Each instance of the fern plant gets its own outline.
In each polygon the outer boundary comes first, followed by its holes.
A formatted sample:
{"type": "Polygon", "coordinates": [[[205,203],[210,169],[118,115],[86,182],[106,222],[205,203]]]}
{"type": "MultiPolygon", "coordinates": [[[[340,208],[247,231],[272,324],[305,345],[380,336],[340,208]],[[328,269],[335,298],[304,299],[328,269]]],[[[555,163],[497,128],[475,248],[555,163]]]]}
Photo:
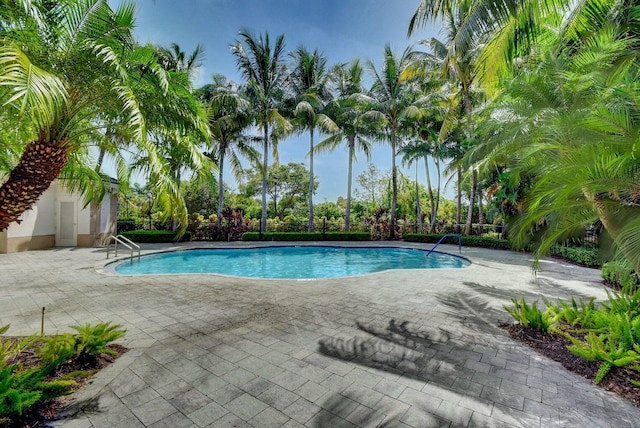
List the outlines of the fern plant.
{"type": "Polygon", "coordinates": [[[627,313],[633,317],[640,314],[640,289],[637,288],[632,291],[628,290],[620,292],[608,292],[608,301],[601,305],[609,312],[614,313],[627,313]]]}
{"type": "Polygon", "coordinates": [[[528,305],[523,297],[519,301],[512,297],[513,308],[504,306],[504,308],[517,322],[526,327],[530,327],[543,332],[548,332],[551,326],[558,321],[559,315],[552,305],[544,311],[544,312],[537,307],[537,300],[532,305],[528,305]]]}
{"type": "MultiPolygon", "coordinates": [[[[41,401],[67,394],[76,383],[70,376],[51,381],[45,381],[46,376],[56,369],[60,364],[76,355],[80,358],[85,358],[102,353],[113,354],[115,353],[106,347],[109,343],[123,336],[125,332],[120,326],[109,323],[101,323],[94,326],[89,324],[72,327],[78,332],[77,336],[69,333],[44,339],[37,334],[21,340],[0,340],[0,425],[11,420],[13,416],[20,415],[29,407],[41,401]],[[45,341],[36,351],[41,360],[41,364],[37,367],[25,368],[19,363],[8,364],[8,362],[24,350],[33,347],[40,339],[45,341]]],[[[4,333],[10,328],[6,326],[0,326],[0,334],[4,333]]]]}
{"type": "Polygon", "coordinates": [[[564,301],[560,300],[561,314],[562,319],[572,326],[580,326],[588,328],[593,325],[593,318],[596,311],[595,302],[595,298],[591,298],[586,304],[582,298],[577,303],[574,297],[571,297],[570,304],[564,301]]]}
{"type": "Polygon", "coordinates": [[[100,323],[93,326],[88,323],[84,325],[70,327],[78,332],[76,339],[76,352],[79,357],[84,358],[88,356],[94,356],[102,353],[112,355],[117,354],[107,347],[108,344],[124,336],[125,332],[121,325],[112,325],[110,321],[106,323],[100,323]]]}
{"type": "Polygon", "coordinates": [[[76,338],[71,333],[66,333],[64,334],[50,337],[46,339],[44,345],[37,349],[37,354],[45,365],[53,368],[70,358],[76,354],[76,338]]]}
{"type": "Polygon", "coordinates": [[[586,335],[586,342],[571,338],[573,345],[568,346],[568,349],[575,354],[589,361],[602,361],[594,380],[596,384],[600,383],[613,367],[622,367],[638,363],[640,360],[640,346],[636,344],[633,345],[633,349],[626,349],[623,343],[617,343],[613,340],[609,340],[608,335],[591,332],[586,335]]]}

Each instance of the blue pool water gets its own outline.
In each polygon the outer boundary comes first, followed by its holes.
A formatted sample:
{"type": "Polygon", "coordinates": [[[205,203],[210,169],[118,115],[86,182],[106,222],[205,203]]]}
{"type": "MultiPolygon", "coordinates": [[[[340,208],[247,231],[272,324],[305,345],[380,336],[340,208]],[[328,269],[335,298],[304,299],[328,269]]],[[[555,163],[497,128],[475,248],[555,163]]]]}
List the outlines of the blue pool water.
{"type": "Polygon", "coordinates": [[[120,274],[157,274],[214,273],[244,277],[301,279],[324,278],[359,275],[393,269],[457,268],[466,267],[470,263],[465,259],[451,255],[435,252],[426,257],[427,252],[422,250],[395,248],[354,248],[306,246],[308,247],[272,247],[245,249],[204,249],[161,253],[142,257],[139,261],[127,261],[116,265],[115,271],[120,274]]]}

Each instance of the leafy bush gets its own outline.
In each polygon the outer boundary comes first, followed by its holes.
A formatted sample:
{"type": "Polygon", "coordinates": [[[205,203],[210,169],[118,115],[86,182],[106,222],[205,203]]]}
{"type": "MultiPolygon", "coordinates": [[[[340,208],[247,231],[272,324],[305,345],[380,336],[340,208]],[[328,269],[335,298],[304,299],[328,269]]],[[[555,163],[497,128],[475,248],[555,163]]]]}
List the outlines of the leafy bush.
{"type": "Polygon", "coordinates": [[[117,219],[117,230],[119,234],[130,231],[134,231],[143,227],[143,222],[138,219],[117,219]]]}
{"type": "Polygon", "coordinates": [[[124,336],[126,331],[119,325],[113,325],[109,322],[96,324],[98,325],[93,326],[88,323],[84,325],[71,327],[79,333],[76,336],[76,354],[81,357],[88,356],[94,356],[102,353],[115,355],[115,352],[105,347],[110,343],[124,336]]]}
{"type": "MultiPolygon", "coordinates": [[[[167,243],[176,242],[176,239],[178,232],[173,231],[153,230],[134,230],[136,231],[125,232],[121,234],[135,243],[167,243]]],[[[191,232],[186,231],[181,240],[182,241],[191,241],[191,232]]]]}
{"type": "Polygon", "coordinates": [[[589,361],[599,361],[600,365],[594,381],[599,384],[613,367],[625,367],[640,372],[640,288],[625,292],[609,292],[607,301],[596,307],[593,297],[586,303],[582,300],[578,303],[573,297],[569,303],[561,301],[559,305],[545,301],[547,307],[544,312],[536,307],[536,303],[530,306],[522,298],[519,302],[513,298],[514,308],[504,308],[515,319],[523,325],[547,331],[551,328],[569,339],[572,343],[567,348],[574,354],[589,361]]]}
{"type": "Polygon", "coordinates": [[[631,319],[627,314],[610,314],[607,331],[599,332],[588,331],[585,341],[570,337],[573,344],[568,347],[571,352],[589,361],[602,361],[594,380],[596,384],[600,383],[613,367],[621,367],[635,364],[640,361],[640,318],[631,319]]]}
{"type": "MultiPolygon", "coordinates": [[[[324,234],[321,232],[266,232],[262,234],[262,241],[321,241],[325,240],[330,241],[370,241],[371,237],[369,233],[365,232],[328,232],[324,234]]],[[[242,241],[259,241],[260,237],[258,232],[245,232],[242,237],[242,241]]]]}
{"type": "Polygon", "coordinates": [[[76,354],[76,339],[72,333],[66,333],[61,335],[49,337],[45,342],[44,345],[37,349],[37,354],[45,365],[50,365],[54,367],[62,363],[76,354]]]}
{"type": "Polygon", "coordinates": [[[553,256],[562,257],[583,266],[596,268],[602,266],[602,261],[601,261],[598,249],[578,247],[568,247],[559,245],[555,245],[550,249],[550,254],[553,256]]]}
{"type": "Polygon", "coordinates": [[[530,327],[539,331],[548,332],[552,324],[558,321],[559,317],[554,308],[551,306],[543,312],[537,306],[537,300],[532,305],[528,305],[523,297],[519,301],[514,298],[512,300],[513,308],[510,308],[504,305],[504,309],[518,322],[525,327],[530,327]]]}
{"type": "Polygon", "coordinates": [[[572,326],[579,325],[584,326],[590,326],[594,323],[593,319],[596,312],[595,303],[595,298],[591,298],[586,304],[582,299],[577,303],[574,297],[571,297],[570,304],[561,300],[559,301],[562,308],[559,313],[565,322],[572,326]]]}
{"type": "MultiPolygon", "coordinates": [[[[37,403],[69,393],[70,389],[77,383],[69,376],[54,380],[45,379],[64,362],[73,357],[81,358],[102,353],[114,354],[106,346],[112,341],[123,336],[124,332],[121,326],[108,323],[101,323],[94,326],[88,325],[71,327],[78,331],[77,335],[66,333],[61,335],[44,338],[34,335],[22,340],[5,339],[0,341],[0,425],[11,422],[11,418],[23,414],[25,410],[37,403]],[[40,364],[27,368],[18,363],[9,364],[8,361],[15,361],[18,355],[26,349],[33,347],[40,341],[44,342],[37,350],[37,354],[40,358],[40,364]]],[[[0,334],[6,333],[8,326],[0,326],[0,334]]]]}
{"type": "Polygon", "coordinates": [[[627,260],[616,260],[605,263],[602,267],[602,271],[601,275],[604,280],[611,284],[620,288],[627,287],[637,288],[640,284],[640,279],[627,260]]]}
{"type": "Polygon", "coordinates": [[[371,241],[371,237],[370,233],[366,232],[327,232],[325,235],[325,240],[330,241],[371,241]]]}
{"type": "MultiPolygon", "coordinates": [[[[462,236],[462,246],[487,248],[504,249],[510,249],[512,244],[507,240],[489,237],[473,236],[462,236]]],[[[441,234],[404,234],[404,240],[408,242],[432,243],[436,243],[445,235],[441,234]]],[[[445,244],[449,244],[458,245],[458,238],[454,236],[449,236],[442,242],[445,244]]]]}

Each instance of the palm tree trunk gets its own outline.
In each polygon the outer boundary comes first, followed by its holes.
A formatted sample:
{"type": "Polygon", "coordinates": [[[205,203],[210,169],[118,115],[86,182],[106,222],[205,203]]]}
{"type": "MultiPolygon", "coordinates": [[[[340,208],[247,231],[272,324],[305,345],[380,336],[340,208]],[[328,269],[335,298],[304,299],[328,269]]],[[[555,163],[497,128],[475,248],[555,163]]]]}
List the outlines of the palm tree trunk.
{"type": "Polygon", "coordinates": [[[473,211],[475,203],[475,198],[477,191],[477,187],[478,175],[477,170],[473,167],[472,174],[472,188],[470,194],[470,202],[464,234],[467,235],[471,235],[472,231],[472,227],[473,211]]]}
{"type": "Polygon", "coordinates": [[[461,214],[462,188],[462,169],[460,165],[458,165],[457,170],[457,198],[456,221],[456,228],[455,226],[456,233],[460,233],[461,218],[461,214]]]}
{"type": "Polygon", "coordinates": [[[392,197],[391,212],[391,216],[390,223],[391,221],[390,239],[395,239],[396,214],[397,204],[397,182],[396,159],[396,147],[397,143],[396,138],[396,132],[395,127],[392,131],[391,145],[392,151],[392,197]]]}
{"type": "Polygon", "coordinates": [[[267,232],[267,182],[268,154],[268,124],[264,122],[263,127],[264,132],[263,151],[263,168],[262,191],[262,207],[261,224],[261,228],[262,232],[267,232]]]}
{"type": "Polygon", "coordinates": [[[418,180],[418,164],[416,161],[416,214],[417,218],[416,219],[416,223],[419,227],[422,232],[423,229],[422,215],[421,213],[420,198],[418,180]]]}
{"type": "Polygon", "coordinates": [[[345,217],[345,232],[349,232],[350,230],[351,199],[352,181],[352,167],[355,149],[355,138],[349,136],[349,145],[348,172],[347,195],[347,201],[345,217]]]}
{"type": "Polygon", "coordinates": [[[435,223],[435,212],[434,207],[435,203],[434,198],[431,181],[429,168],[428,165],[428,158],[425,154],[424,158],[426,175],[430,201],[430,228],[429,232],[433,234],[433,230],[435,223]]]}
{"type": "Polygon", "coordinates": [[[314,180],[313,158],[314,152],[313,154],[314,144],[313,146],[314,129],[310,127],[310,140],[309,163],[310,178],[309,191],[309,197],[308,199],[309,203],[309,207],[308,232],[314,232],[314,211],[313,202],[314,180]]]}
{"type": "Polygon", "coordinates": [[[219,167],[218,178],[218,203],[216,223],[217,234],[220,234],[221,228],[222,219],[223,201],[223,179],[224,157],[225,153],[221,149],[219,157],[219,162],[218,169],[219,167]]]}
{"type": "Polygon", "coordinates": [[[483,193],[482,189],[478,189],[478,198],[479,218],[479,236],[482,236],[483,232],[484,219],[483,218],[484,215],[483,210],[483,193]]]}
{"type": "Polygon", "coordinates": [[[440,197],[441,187],[441,183],[440,164],[438,159],[434,157],[434,162],[436,166],[437,176],[437,190],[436,194],[435,209],[431,212],[433,212],[433,216],[431,220],[430,233],[434,233],[439,209],[440,197]]]}
{"type": "MultiPolygon", "coordinates": [[[[100,219],[100,213],[99,209],[101,202],[94,199],[92,199],[90,203],[90,229],[89,233],[92,245],[98,246],[102,244],[99,239],[100,235],[99,227],[100,219]]],[[[97,159],[96,165],[94,171],[99,174],[101,171],[101,167],[105,157],[106,151],[104,147],[100,147],[99,155],[97,159]]],[[[107,131],[107,136],[109,137],[110,133],[107,131]]]]}
{"type": "Polygon", "coordinates": [[[59,141],[34,141],[28,144],[19,162],[11,172],[8,179],[0,188],[0,231],[6,230],[12,222],[19,221],[19,217],[36,203],[39,198],[50,186],[67,162],[68,158],[68,150],[65,144],[66,140],[59,141]]]}
{"type": "MultiPolygon", "coordinates": [[[[464,232],[465,235],[470,235],[472,232],[472,225],[473,211],[477,189],[478,174],[476,169],[472,166],[472,187],[470,197],[470,205],[464,232]]],[[[471,82],[463,87],[465,107],[467,119],[468,139],[471,140],[473,133],[472,110],[472,104],[470,92],[470,86],[471,82]]]]}

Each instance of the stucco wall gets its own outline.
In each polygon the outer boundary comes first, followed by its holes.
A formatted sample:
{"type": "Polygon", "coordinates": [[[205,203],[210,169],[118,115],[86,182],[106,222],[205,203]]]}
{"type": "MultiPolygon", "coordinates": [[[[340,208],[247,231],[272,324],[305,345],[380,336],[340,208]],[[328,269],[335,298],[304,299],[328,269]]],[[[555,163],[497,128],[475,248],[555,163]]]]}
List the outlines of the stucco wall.
{"type": "Polygon", "coordinates": [[[21,217],[21,223],[12,223],[7,231],[0,233],[0,253],[8,253],[33,249],[49,248],[56,245],[56,233],[58,228],[57,209],[61,200],[75,201],[75,208],[77,216],[76,233],[78,246],[88,246],[101,245],[115,227],[117,212],[117,184],[111,184],[111,193],[106,193],[103,203],[95,214],[99,231],[91,231],[91,204],[84,208],[81,197],[70,195],[57,180],[51,186],[40,198],[32,209],[25,212],[21,217]]]}
{"type": "Polygon", "coordinates": [[[7,239],[36,236],[44,236],[55,235],[56,227],[56,203],[57,185],[54,183],[40,198],[34,208],[25,212],[21,217],[21,223],[12,223],[7,230],[7,239]]]}

